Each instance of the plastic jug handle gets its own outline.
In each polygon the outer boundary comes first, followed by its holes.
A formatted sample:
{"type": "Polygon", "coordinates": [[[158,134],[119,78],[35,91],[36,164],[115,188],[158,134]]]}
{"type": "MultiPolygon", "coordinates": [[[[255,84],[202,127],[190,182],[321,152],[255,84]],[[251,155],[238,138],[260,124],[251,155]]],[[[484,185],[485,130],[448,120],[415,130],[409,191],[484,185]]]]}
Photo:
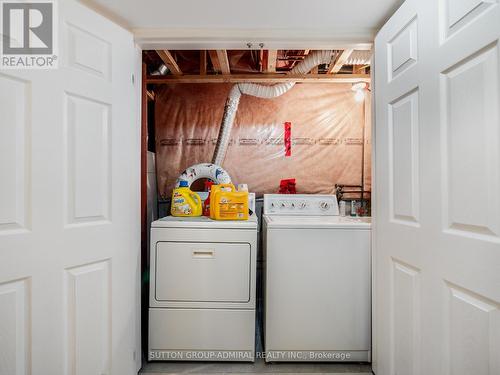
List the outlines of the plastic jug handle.
{"type": "Polygon", "coordinates": [[[226,183],[224,184],[220,184],[217,186],[222,187],[228,187],[232,190],[230,191],[236,191],[236,190],[235,186],[231,183],[226,183]]]}
{"type": "Polygon", "coordinates": [[[192,192],[191,197],[194,197],[194,200],[199,204],[197,205],[202,205],[201,198],[199,195],[200,194],[194,193],[193,194],[192,192]]]}

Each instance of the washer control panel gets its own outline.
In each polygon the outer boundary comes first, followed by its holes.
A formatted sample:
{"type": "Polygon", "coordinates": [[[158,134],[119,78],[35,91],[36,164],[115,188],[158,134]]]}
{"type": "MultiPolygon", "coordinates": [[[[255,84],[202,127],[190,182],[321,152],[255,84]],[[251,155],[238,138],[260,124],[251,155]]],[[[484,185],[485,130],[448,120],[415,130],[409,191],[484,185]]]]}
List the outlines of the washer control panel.
{"type": "Polygon", "coordinates": [[[264,214],[270,215],[313,216],[334,216],[339,215],[339,212],[336,195],[319,195],[297,194],[264,194],[264,214]]]}

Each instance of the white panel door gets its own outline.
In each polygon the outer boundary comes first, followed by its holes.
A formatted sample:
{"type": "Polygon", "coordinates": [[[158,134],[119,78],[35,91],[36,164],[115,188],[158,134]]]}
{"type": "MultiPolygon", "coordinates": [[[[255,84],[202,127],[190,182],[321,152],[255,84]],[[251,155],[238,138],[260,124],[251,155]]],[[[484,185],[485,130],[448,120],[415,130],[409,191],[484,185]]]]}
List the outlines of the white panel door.
{"type": "Polygon", "coordinates": [[[66,374],[91,375],[136,373],[140,353],[136,350],[140,236],[139,201],[139,127],[137,123],[137,97],[139,82],[133,83],[137,54],[131,34],[73,0],[59,1],[59,25],[60,67],[56,70],[0,70],[0,375],[48,375],[66,374]]]}
{"type": "Polygon", "coordinates": [[[500,375],[500,40],[500,6],[498,0],[407,0],[379,32],[375,42],[376,155],[375,174],[376,185],[374,270],[375,274],[375,345],[374,368],[378,375],[408,374],[443,375],[500,375]]]}

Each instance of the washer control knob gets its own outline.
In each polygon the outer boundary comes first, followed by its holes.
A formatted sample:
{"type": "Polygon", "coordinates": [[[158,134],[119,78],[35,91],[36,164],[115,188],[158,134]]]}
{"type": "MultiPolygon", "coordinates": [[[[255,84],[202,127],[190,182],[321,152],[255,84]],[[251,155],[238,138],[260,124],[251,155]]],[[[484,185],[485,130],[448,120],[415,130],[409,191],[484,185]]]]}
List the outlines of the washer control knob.
{"type": "Polygon", "coordinates": [[[322,201],[324,202],[320,202],[320,208],[323,210],[328,210],[330,208],[330,204],[328,202],[322,201]]]}
{"type": "Polygon", "coordinates": [[[300,209],[305,209],[307,205],[306,202],[301,202],[299,206],[300,209]]]}
{"type": "Polygon", "coordinates": [[[295,203],[291,203],[290,208],[294,209],[295,207],[295,203]]]}
{"type": "Polygon", "coordinates": [[[282,209],[283,208],[287,207],[286,206],[286,205],[283,201],[281,204],[282,209]]]}

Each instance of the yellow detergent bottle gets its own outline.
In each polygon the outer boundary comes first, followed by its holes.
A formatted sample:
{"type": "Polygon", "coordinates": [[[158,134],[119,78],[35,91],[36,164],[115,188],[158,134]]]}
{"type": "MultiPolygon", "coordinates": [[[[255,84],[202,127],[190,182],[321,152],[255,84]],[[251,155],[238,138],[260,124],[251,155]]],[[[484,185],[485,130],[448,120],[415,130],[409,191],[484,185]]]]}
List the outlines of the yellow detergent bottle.
{"type": "Polygon", "coordinates": [[[210,218],[217,220],[248,220],[248,192],[237,192],[233,184],[211,185],[210,202],[210,218]]]}
{"type": "Polygon", "coordinates": [[[179,187],[174,189],[172,194],[171,211],[171,215],[173,216],[190,217],[201,216],[202,212],[202,202],[200,196],[194,192],[189,189],[187,181],[180,181],[179,187]]]}

